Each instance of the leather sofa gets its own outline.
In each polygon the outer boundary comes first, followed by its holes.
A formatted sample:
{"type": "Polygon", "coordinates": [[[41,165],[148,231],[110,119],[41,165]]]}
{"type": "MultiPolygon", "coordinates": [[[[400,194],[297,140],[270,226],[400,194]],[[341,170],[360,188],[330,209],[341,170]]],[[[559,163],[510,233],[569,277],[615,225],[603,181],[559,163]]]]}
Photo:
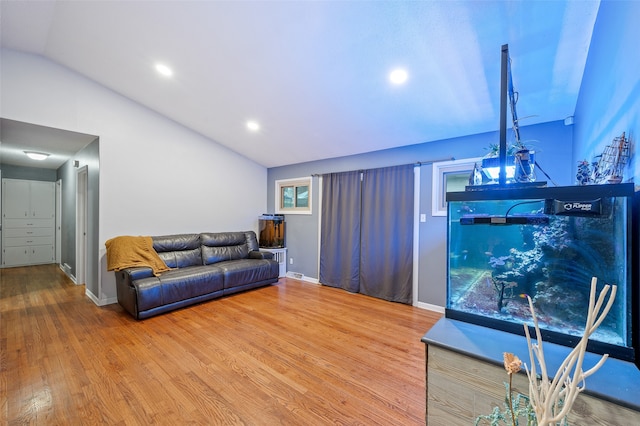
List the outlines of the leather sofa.
{"type": "Polygon", "coordinates": [[[152,237],[153,248],[171,270],[154,276],[152,269],[147,267],[138,267],[126,268],[115,272],[118,302],[123,308],[137,319],[142,319],[197,303],[277,282],[279,274],[279,265],[273,258],[272,253],[259,251],[256,235],[253,231],[239,232],[184,234],[152,237]]]}

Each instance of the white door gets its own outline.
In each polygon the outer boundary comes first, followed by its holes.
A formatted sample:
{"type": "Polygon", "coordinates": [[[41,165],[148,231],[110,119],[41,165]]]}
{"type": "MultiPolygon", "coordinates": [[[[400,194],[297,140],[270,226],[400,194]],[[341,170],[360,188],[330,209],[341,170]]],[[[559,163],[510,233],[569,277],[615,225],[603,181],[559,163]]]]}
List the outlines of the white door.
{"type": "Polygon", "coordinates": [[[33,219],[52,219],[55,215],[55,195],[54,184],[53,182],[39,181],[30,181],[30,210],[29,217],[33,219]]]}
{"type": "Polygon", "coordinates": [[[29,218],[30,208],[30,182],[25,180],[3,179],[3,196],[5,200],[3,214],[3,218],[15,218],[20,219],[29,218]],[[9,204],[6,200],[12,200],[9,204]]]}

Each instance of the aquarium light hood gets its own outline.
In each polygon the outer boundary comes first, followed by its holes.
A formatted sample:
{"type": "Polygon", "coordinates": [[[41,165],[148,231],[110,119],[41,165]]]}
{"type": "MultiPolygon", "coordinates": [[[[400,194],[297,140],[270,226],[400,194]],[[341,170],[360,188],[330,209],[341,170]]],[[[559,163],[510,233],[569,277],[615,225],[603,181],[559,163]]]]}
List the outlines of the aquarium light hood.
{"type": "Polygon", "coordinates": [[[549,216],[542,214],[521,214],[508,216],[502,215],[463,215],[460,219],[460,225],[520,225],[549,224],[549,216]]]}
{"type": "MultiPolygon", "coordinates": [[[[476,214],[469,214],[463,215],[460,219],[460,225],[532,225],[549,224],[549,215],[570,216],[599,216],[603,215],[602,198],[597,199],[585,201],[564,201],[556,199],[552,199],[538,200],[533,202],[545,201],[544,214],[540,213],[509,214],[510,208],[506,214],[500,215],[476,214]]],[[[511,207],[519,205],[525,203],[519,203],[511,207]]]]}

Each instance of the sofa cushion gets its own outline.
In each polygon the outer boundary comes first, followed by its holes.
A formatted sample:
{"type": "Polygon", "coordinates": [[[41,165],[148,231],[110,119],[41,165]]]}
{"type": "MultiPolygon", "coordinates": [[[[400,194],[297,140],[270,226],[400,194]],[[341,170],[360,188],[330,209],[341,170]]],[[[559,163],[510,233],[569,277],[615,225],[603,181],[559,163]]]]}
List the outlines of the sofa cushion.
{"type": "Polygon", "coordinates": [[[203,264],[207,265],[223,261],[243,259],[248,257],[249,250],[247,244],[246,232],[225,232],[223,233],[206,233],[200,234],[200,238],[202,246],[202,258],[203,264]]]}
{"type": "Polygon", "coordinates": [[[224,275],[224,285],[225,289],[244,285],[250,283],[255,283],[270,280],[277,279],[279,272],[279,267],[278,263],[272,260],[264,259],[243,259],[219,263],[216,266],[221,269],[224,275]]]}
{"type": "Polygon", "coordinates": [[[172,235],[152,237],[154,249],[169,268],[183,268],[189,266],[202,265],[202,259],[200,241],[200,236],[197,234],[180,234],[176,235],[172,235]]]}
{"type": "Polygon", "coordinates": [[[157,277],[144,278],[133,282],[138,294],[138,309],[141,311],[176,302],[223,290],[223,273],[217,266],[193,266],[185,269],[175,269],[164,273],[157,277]]]}
{"type": "Polygon", "coordinates": [[[254,231],[246,231],[245,234],[246,241],[248,248],[249,252],[254,251],[258,251],[259,249],[259,244],[256,235],[254,231]]]}

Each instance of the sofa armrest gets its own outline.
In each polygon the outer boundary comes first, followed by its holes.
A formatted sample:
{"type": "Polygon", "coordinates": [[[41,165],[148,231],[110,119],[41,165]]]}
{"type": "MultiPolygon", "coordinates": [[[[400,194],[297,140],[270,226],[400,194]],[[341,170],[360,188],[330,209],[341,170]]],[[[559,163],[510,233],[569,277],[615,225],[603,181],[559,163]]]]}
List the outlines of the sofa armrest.
{"type": "Polygon", "coordinates": [[[144,267],[137,267],[133,268],[128,268],[115,272],[117,296],[118,302],[122,307],[137,319],[139,319],[137,309],[137,292],[133,285],[133,280],[135,280],[154,276],[152,268],[144,267]]]}
{"type": "Polygon", "coordinates": [[[273,253],[265,251],[259,251],[255,250],[249,252],[249,258],[252,259],[273,259],[273,253]]]}
{"type": "Polygon", "coordinates": [[[152,268],[148,267],[134,267],[132,268],[126,268],[122,270],[128,278],[131,283],[131,281],[154,276],[152,268]]]}

